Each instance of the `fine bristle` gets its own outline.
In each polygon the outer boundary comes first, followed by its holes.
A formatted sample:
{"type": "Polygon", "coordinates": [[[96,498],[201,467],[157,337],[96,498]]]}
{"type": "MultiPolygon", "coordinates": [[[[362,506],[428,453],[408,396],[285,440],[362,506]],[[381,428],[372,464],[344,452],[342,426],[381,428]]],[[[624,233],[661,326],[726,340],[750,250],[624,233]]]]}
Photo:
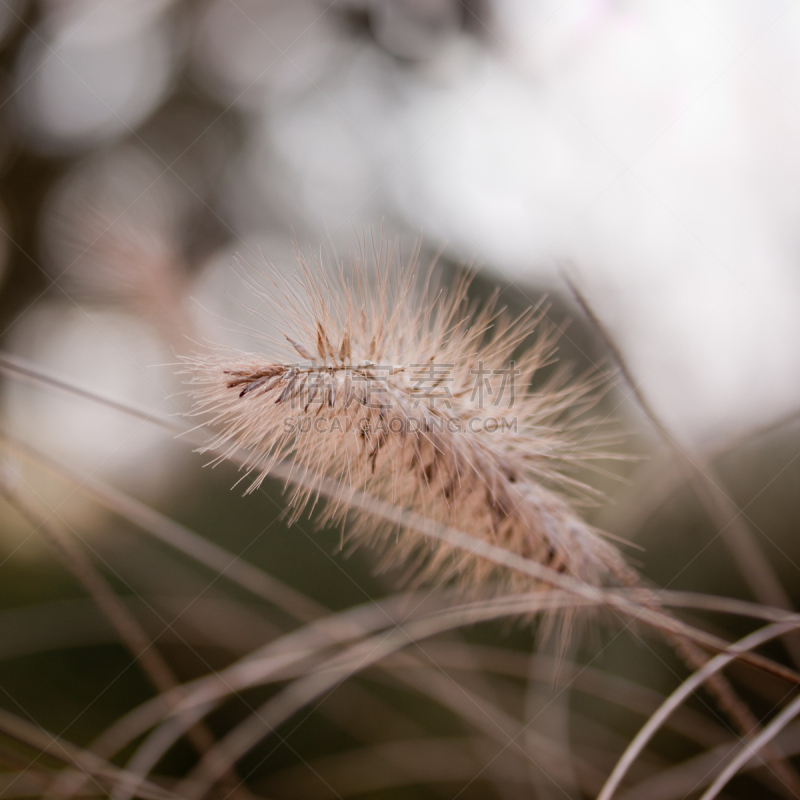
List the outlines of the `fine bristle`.
{"type": "MultiPolygon", "coordinates": [[[[273,342],[270,355],[212,353],[184,359],[197,395],[196,411],[220,431],[211,447],[229,453],[241,448],[248,453],[246,468],[255,489],[277,461],[290,457],[299,470],[321,474],[504,548],[594,586],[629,583],[631,573],[617,549],[576,514],[571,500],[589,497],[593,492],[571,474],[573,467],[604,456],[592,439],[586,413],[597,400],[597,376],[573,381],[563,369],[552,369],[548,380],[539,380],[542,368],[553,364],[556,338],[540,307],[512,320],[491,300],[478,311],[467,301],[468,277],[451,289],[441,289],[427,276],[425,292],[418,291],[418,274],[414,265],[398,276],[390,266],[394,250],[380,252],[375,269],[368,271],[362,258],[353,257],[332,279],[314,260],[302,259],[298,279],[292,282],[270,273],[268,288],[248,278],[264,307],[260,310],[281,333],[285,342],[273,342]],[[520,345],[536,327],[536,343],[519,353],[520,345]]],[[[478,593],[499,584],[512,589],[530,588],[530,578],[502,573],[487,560],[423,539],[413,531],[392,532],[347,506],[328,505],[323,517],[342,523],[346,514],[348,540],[382,545],[384,567],[406,563],[408,581],[454,578],[460,586],[478,593]]],[[[296,516],[314,499],[313,491],[299,488],[288,497],[296,516]]]]}

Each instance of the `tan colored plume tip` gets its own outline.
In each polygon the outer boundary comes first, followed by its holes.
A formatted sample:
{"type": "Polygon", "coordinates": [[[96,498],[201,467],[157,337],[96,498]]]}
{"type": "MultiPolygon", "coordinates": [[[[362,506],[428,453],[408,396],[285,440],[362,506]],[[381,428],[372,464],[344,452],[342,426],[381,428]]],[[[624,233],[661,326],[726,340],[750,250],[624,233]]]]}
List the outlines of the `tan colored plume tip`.
{"type": "MultiPolygon", "coordinates": [[[[451,288],[440,287],[429,272],[421,282],[416,261],[401,271],[393,267],[397,247],[382,247],[368,260],[354,254],[331,275],[316,259],[301,257],[299,273],[290,280],[271,270],[255,278],[250,270],[243,274],[258,298],[257,312],[281,332],[284,341],[268,340],[266,354],[215,351],[183,359],[196,394],[195,412],[220,432],[209,449],[247,452],[246,469],[256,488],[277,461],[290,457],[300,470],[311,470],[502,547],[592,585],[629,584],[631,573],[617,549],[578,516],[568,498],[585,497],[592,491],[570,474],[573,467],[605,456],[591,435],[597,424],[586,415],[596,401],[599,377],[574,380],[561,368],[542,382],[539,370],[553,363],[556,336],[541,307],[512,320],[498,305],[496,295],[479,309],[467,299],[468,275],[451,288]],[[536,328],[534,344],[520,348],[536,328]]],[[[501,585],[514,589],[530,588],[530,578],[503,573],[484,559],[424,539],[412,531],[393,532],[356,512],[348,517],[347,534],[351,542],[371,541],[382,545],[385,565],[406,562],[409,580],[456,578],[466,590],[501,585]]],[[[313,499],[311,491],[298,488],[288,498],[296,516],[313,499]]],[[[350,509],[333,505],[324,516],[341,522],[350,509]]]]}

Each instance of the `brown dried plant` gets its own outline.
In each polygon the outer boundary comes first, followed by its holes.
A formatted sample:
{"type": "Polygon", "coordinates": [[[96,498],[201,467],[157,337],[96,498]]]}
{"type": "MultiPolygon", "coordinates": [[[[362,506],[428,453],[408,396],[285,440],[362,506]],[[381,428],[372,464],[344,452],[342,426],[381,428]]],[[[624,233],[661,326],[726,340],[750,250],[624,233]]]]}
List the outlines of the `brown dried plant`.
{"type": "MultiPolygon", "coordinates": [[[[197,412],[221,431],[208,449],[230,454],[243,447],[252,491],[279,461],[289,457],[298,469],[322,474],[467,533],[593,586],[630,584],[636,580],[618,550],[576,513],[574,503],[591,497],[594,492],[574,475],[574,468],[610,456],[601,449],[598,422],[586,413],[598,401],[598,376],[571,377],[567,369],[553,364],[557,334],[540,305],[513,320],[499,307],[496,294],[480,310],[468,301],[469,276],[462,277],[453,288],[443,288],[427,273],[422,292],[417,256],[400,277],[393,268],[396,248],[380,246],[373,253],[376,268],[370,275],[362,251],[330,277],[316,259],[300,257],[300,272],[291,280],[269,272],[266,283],[245,275],[262,306],[255,310],[281,332],[285,340],[269,339],[267,355],[214,351],[184,360],[196,390],[197,412]],[[522,345],[534,329],[540,331],[533,345],[522,345]],[[539,379],[546,366],[552,374],[539,379]]],[[[482,593],[487,587],[530,588],[531,579],[441,543],[432,543],[411,530],[396,532],[356,513],[347,526],[347,534],[355,544],[367,540],[383,546],[383,566],[406,562],[408,580],[457,578],[458,585],[482,593]]],[[[288,498],[296,515],[316,497],[303,483],[288,498]]],[[[335,502],[324,513],[342,523],[350,508],[335,502]]]]}
{"type": "MultiPolygon", "coordinates": [[[[734,659],[768,671],[787,686],[800,685],[797,673],[751,650],[799,626],[796,614],[732,599],[647,589],[615,548],[579,516],[580,504],[594,496],[573,470],[607,455],[591,407],[602,391],[599,376],[572,377],[554,361],[557,338],[541,307],[514,320],[507,318],[495,299],[480,308],[467,302],[468,277],[449,291],[414,268],[399,275],[391,249],[380,251],[375,272],[360,254],[333,277],[313,259],[304,259],[296,279],[269,272],[262,283],[248,277],[261,302],[255,310],[280,331],[260,356],[210,350],[184,362],[200,395],[197,412],[217,427],[217,438],[204,449],[242,466],[256,487],[268,474],[294,487],[289,498],[295,515],[322,496],[355,544],[373,539],[384,547],[384,564],[405,560],[409,580],[456,578],[461,587],[476,594],[499,590],[502,596],[459,603],[450,590],[408,593],[334,613],[257,567],[113,487],[78,473],[4,434],[0,441],[194,562],[304,625],[261,642],[259,629],[247,627],[244,648],[230,665],[158,694],[118,719],[83,750],[6,712],[0,713],[0,731],[31,749],[59,754],[61,770],[39,769],[0,744],[0,763],[12,768],[11,781],[36,778],[33,791],[64,800],[95,788],[118,797],[199,798],[229,783],[242,758],[302,708],[326,709],[322,700],[347,681],[350,700],[330,717],[358,738],[365,735],[357,713],[376,709],[376,731],[367,731],[369,747],[333,754],[345,782],[336,784],[340,797],[363,792],[355,756],[364,753],[370,776],[379,753],[414,747],[414,758],[383,771],[390,786],[441,780],[441,765],[470,783],[476,781],[476,743],[493,747],[478,778],[513,785],[510,770],[536,757],[547,759],[548,776],[577,793],[609,800],[634,779],[630,796],[647,796],[672,781],[671,797],[711,784],[704,797],[713,798],[736,771],[747,766],[763,786],[787,796],[800,793],[784,741],[772,741],[800,709],[796,695],[764,728],[721,673],[734,659]],[[636,619],[665,637],[694,673],[662,703],[658,693],[568,658],[546,666],[509,647],[488,648],[435,637],[474,623],[605,607],[626,626],[636,619]],[[587,757],[520,722],[492,700],[494,672],[546,683],[586,690],[629,710],[653,713],[607,776],[608,759],[617,748],[604,725],[597,729],[604,743],[587,757]],[[386,707],[372,685],[351,680],[372,667],[384,679],[421,694],[473,726],[481,740],[428,737],[412,715],[399,721],[411,734],[383,746],[386,707]],[[182,781],[165,789],[159,763],[178,741],[243,691],[273,685],[277,692],[211,744],[182,781]],[[732,645],[670,615],[670,607],[702,609],[761,620],[765,625],[732,645]],[[638,758],[658,729],[669,726],[708,750],[668,771],[638,758]],[[722,726],[680,706],[702,683],[746,738],[738,744],[722,726]],[[442,667],[468,671],[469,682],[455,684],[442,667]],[[508,746],[510,736],[527,743],[518,752],[508,746]],[[429,642],[422,656],[407,645],[429,642]],[[131,747],[133,754],[123,767],[115,764],[131,747]],[[497,743],[509,760],[495,763],[497,743]],[[729,752],[736,754],[723,771],[718,767],[729,752]],[[634,764],[648,777],[628,776],[634,764]]],[[[72,385],[17,357],[0,353],[0,371],[146,420],[199,445],[209,439],[175,421],[72,385]]],[[[190,625],[174,640],[186,647],[227,639],[233,614],[247,619],[248,604],[228,605],[226,615],[190,625]]],[[[269,775],[268,797],[284,778],[290,795],[305,794],[292,768],[269,775]]],[[[576,711],[576,729],[593,719],[576,711]]]]}

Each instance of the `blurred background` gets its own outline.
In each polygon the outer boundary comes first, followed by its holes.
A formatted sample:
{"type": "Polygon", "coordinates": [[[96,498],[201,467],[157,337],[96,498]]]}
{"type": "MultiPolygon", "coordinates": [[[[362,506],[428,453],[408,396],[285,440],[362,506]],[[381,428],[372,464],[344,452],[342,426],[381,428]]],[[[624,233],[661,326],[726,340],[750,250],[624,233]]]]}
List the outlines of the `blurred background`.
{"type": "MultiPolygon", "coordinates": [[[[748,513],[789,595],[800,587],[798,543],[800,343],[800,3],[732,0],[239,0],[0,0],[0,347],[70,381],[163,415],[178,415],[189,407],[173,362],[197,340],[257,350],[264,326],[246,307],[251,299],[234,267],[237,262],[294,270],[293,246],[343,255],[367,232],[399,241],[406,257],[421,236],[424,262],[439,251],[445,270],[469,263],[478,268],[476,295],[500,287],[502,302],[517,311],[549,295],[557,324],[571,318],[563,350],[578,367],[609,363],[601,341],[571,301],[561,271],[573,276],[611,332],[648,398],[676,434],[711,457],[748,513]]],[[[229,490],[235,470],[202,471],[203,458],[162,431],[110,409],[3,376],[1,430],[85,474],[97,476],[166,511],[335,609],[387,592],[393,578],[373,575],[369,556],[337,557],[339,532],[289,529],[280,518],[280,485],[243,500],[229,490]]],[[[92,606],[23,516],[0,504],[0,684],[0,704],[82,743],[148,692],[92,606]]],[[[166,651],[184,679],[270,638],[277,623],[261,610],[231,612],[226,597],[183,563],[5,445],[2,470],[22,480],[44,508],[83,532],[120,592],[149,598],[161,616],[136,608],[151,630],[179,617],[189,626],[214,628],[198,645],[204,664],[167,637],[166,651]]],[[[623,388],[608,403],[631,433],[628,448],[651,459],[628,474],[633,486],[605,485],[615,503],[597,512],[599,523],[643,545],[638,562],[660,584],[749,596],[744,582],[623,388]]],[[[337,796],[298,771],[293,748],[284,745],[258,775],[279,796],[337,796]]],[[[662,688],[675,678],[668,668],[622,649],[606,663],[662,688]]],[[[297,747],[321,757],[355,732],[333,733],[320,723],[297,747]]],[[[528,650],[530,633],[498,628],[473,634],[528,650]]],[[[169,768],[179,774],[190,755],[178,752],[169,768]]],[[[673,742],[664,743],[666,760],[685,753],[673,742]]],[[[480,781],[464,796],[485,796],[480,781]]],[[[624,717],[619,737],[637,727],[624,717]]]]}

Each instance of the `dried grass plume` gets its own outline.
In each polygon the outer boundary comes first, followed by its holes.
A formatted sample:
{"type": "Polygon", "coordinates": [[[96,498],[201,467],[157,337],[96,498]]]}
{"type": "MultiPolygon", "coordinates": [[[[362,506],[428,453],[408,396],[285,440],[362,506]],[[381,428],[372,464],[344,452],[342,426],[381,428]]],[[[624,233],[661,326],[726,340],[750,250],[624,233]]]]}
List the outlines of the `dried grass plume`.
{"type": "MultiPolygon", "coordinates": [[[[614,546],[576,514],[573,501],[591,495],[591,490],[574,476],[574,467],[606,456],[592,435],[598,424],[586,416],[597,399],[598,376],[573,379],[564,368],[553,367],[556,335],[538,307],[513,320],[499,307],[496,295],[479,308],[467,300],[468,275],[448,289],[417,269],[418,251],[409,267],[396,267],[397,247],[380,245],[372,249],[370,267],[363,248],[329,273],[315,257],[300,257],[298,274],[289,280],[271,270],[258,279],[248,270],[244,274],[259,302],[252,310],[282,332],[283,340],[267,340],[267,354],[213,351],[183,360],[196,393],[196,413],[219,432],[210,449],[230,455],[241,447],[247,453],[245,468],[257,487],[277,461],[290,458],[298,471],[310,470],[480,538],[594,586],[630,584],[632,572],[614,546]],[[540,329],[533,345],[518,351],[534,329],[540,329]],[[540,379],[543,367],[550,367],[548,379],[540,379]]],[[[326,508],[326,518],[345,522],[349,540],[382,545],[384,566],[405,562],[409,581],[456,578],[459,585],[480,593],[489,586],[529,590],[531,578],[503,573],[486,560],[425,539],[413,531],[393,531],[342,505],[326,508]]],[[[288,500],[297,515],[315,497],[311,489],[294,489],[288,500]]]]}

